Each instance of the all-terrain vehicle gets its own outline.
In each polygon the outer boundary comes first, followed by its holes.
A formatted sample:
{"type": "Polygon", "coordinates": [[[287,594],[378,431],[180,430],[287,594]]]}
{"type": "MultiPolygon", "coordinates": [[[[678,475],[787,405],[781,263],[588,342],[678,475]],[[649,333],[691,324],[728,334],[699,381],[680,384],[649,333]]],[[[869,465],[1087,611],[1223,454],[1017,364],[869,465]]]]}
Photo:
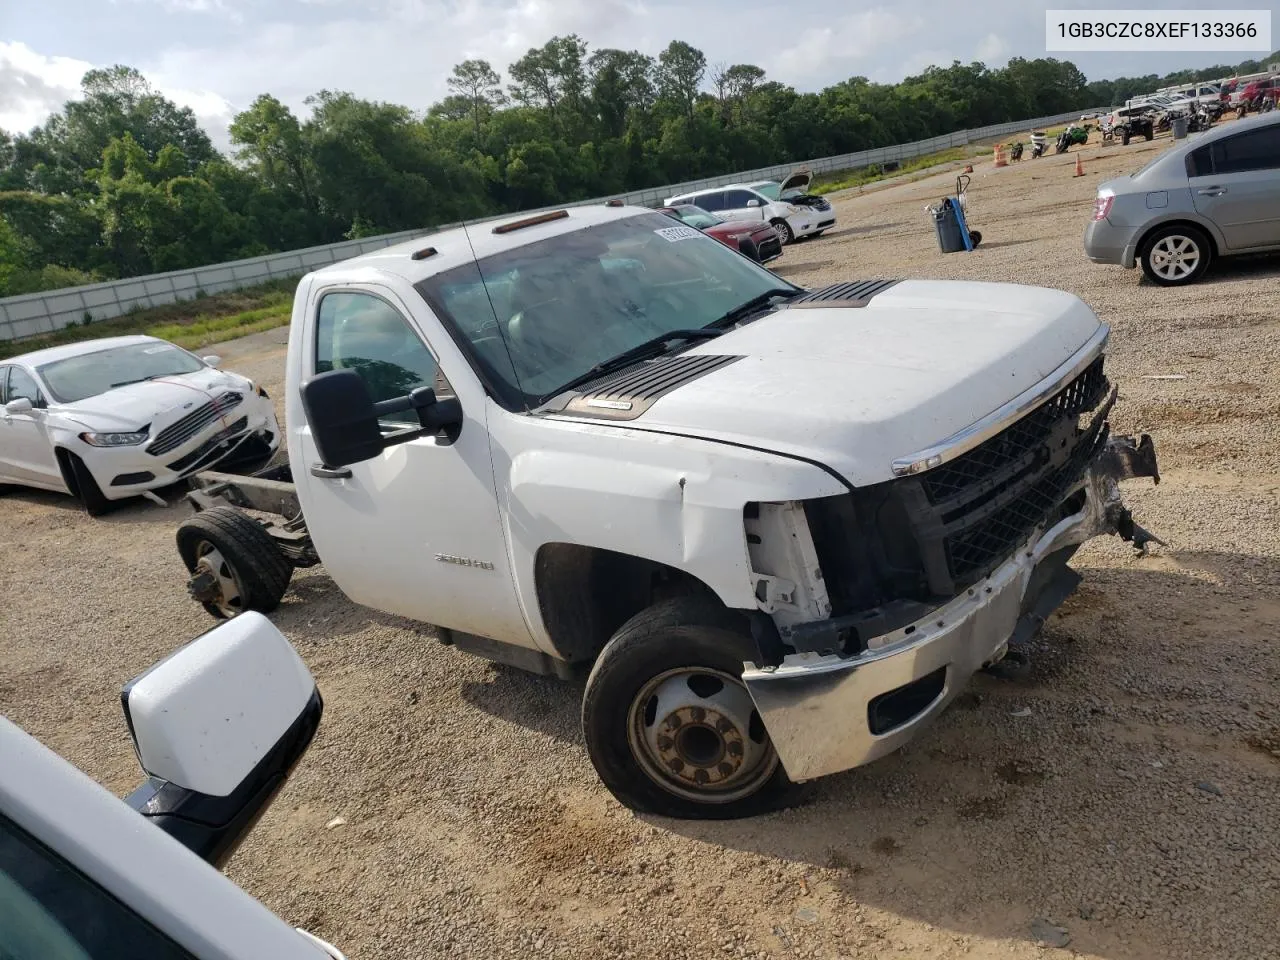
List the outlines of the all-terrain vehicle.
{"type": "Polygon", "coordinates": [[[1110,134],[1111,138],[1119,138],[1123,145],[1128,145],[1133,138],[1141,137],[1147,141],[1153,140],[1155,133],[1155,122],[1151,107],[1138,107],[1120,108],[1111,114],[1110,134]]]}

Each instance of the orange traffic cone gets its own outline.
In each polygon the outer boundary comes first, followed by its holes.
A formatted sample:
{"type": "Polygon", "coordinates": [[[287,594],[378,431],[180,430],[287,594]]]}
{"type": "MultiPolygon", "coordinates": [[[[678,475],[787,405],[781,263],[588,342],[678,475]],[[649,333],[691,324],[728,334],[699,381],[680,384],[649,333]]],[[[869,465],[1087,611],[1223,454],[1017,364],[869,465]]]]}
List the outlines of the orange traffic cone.
{"type": "Polygon", "coordinates": [[[1073,176],[1078,177],[1085,176],[1084,172],[1081,155],[1077,154],[1075,167],[1075,171],[1073,176]]]}
{"type": "Polygon", "coordinates": [[[967,174],[974,173],[972,164],[967,164],[964,168],[963,172],[967,174]]]}
{"type": "Polygon", "coordinates": [[[1007,161],[1003,152],[1003,147],[1001,144],[997,144],[994,153],[994,166],[998,168],[1007,166],[1007,161]]]}

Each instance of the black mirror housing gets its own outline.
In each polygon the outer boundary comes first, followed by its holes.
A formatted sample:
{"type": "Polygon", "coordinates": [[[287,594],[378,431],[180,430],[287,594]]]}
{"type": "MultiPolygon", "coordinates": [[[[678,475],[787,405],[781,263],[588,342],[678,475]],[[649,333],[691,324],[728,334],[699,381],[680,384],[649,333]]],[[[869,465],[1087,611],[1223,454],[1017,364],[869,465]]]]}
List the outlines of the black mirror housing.
{"type": "Polygon", "coordinates": [[[366,383],[355,370],[341,369],[319,374],[304,384],[301,391],[303,408],[321,459],[326,467],[340,467],[369,460],[381,452],[385,446],[374,401],[366,383]]]}

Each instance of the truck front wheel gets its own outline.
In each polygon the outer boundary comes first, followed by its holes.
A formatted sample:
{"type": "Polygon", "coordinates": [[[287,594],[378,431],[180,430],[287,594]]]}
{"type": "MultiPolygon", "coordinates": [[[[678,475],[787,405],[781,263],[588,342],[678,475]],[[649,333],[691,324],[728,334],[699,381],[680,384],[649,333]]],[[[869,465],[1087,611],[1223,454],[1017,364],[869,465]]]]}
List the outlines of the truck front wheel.
{"type": "Polygon", "coordinates": [[[750,816],[778,807],[790,784],[753,702],[741,679],[744,661],[757,659],[745,619],[709,600],[682,597],[654,604],[625,623],[606,645],[590,673],[583,702],[582,720],[587,751],[602,781],[619,802],[635,811],[685,819],[729,819],[750,816]]]}
{"type": "Polygon", "coordinates": [[[192,577],[188,584],[191,594],[216,618],[229,619],[249,609],[266,614],[278,607],[291,578],[292,564],[279,550],[261,524],[250,516],[230,506],[216,506],[195,515],[179,527],[176,536],[180,556],[192,577]]]}

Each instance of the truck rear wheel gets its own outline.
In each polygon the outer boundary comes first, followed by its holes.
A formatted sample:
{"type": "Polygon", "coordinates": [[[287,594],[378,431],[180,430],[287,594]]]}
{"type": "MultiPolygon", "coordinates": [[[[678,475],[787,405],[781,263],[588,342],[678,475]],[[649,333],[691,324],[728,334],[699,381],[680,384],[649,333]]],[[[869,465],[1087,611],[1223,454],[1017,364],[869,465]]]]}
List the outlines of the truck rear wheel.
{"type": "Polygon", "coordinates": [[[216,506],[197,514],[179,527],[176,536],[179,554],[192,577],[188,585],[193,597],[215,618],[228,619],[248,610],[267,614],[277,607],[290,581],[293,567],[258,521],[231,506],[216,506]]]}
{"type": "Polygon", "coordinates": [[[745,619],[713,602],[699,598],[682,597],[654,604],[625,623],[603,649],[588,678],[581,716],[588,753],[603,783],[621,804],[639,812],[685,819],[729,819],[755,815],[778,807],[790,784],[748,691],[741,681],[744,660],[757,659],[745,619]]]}

